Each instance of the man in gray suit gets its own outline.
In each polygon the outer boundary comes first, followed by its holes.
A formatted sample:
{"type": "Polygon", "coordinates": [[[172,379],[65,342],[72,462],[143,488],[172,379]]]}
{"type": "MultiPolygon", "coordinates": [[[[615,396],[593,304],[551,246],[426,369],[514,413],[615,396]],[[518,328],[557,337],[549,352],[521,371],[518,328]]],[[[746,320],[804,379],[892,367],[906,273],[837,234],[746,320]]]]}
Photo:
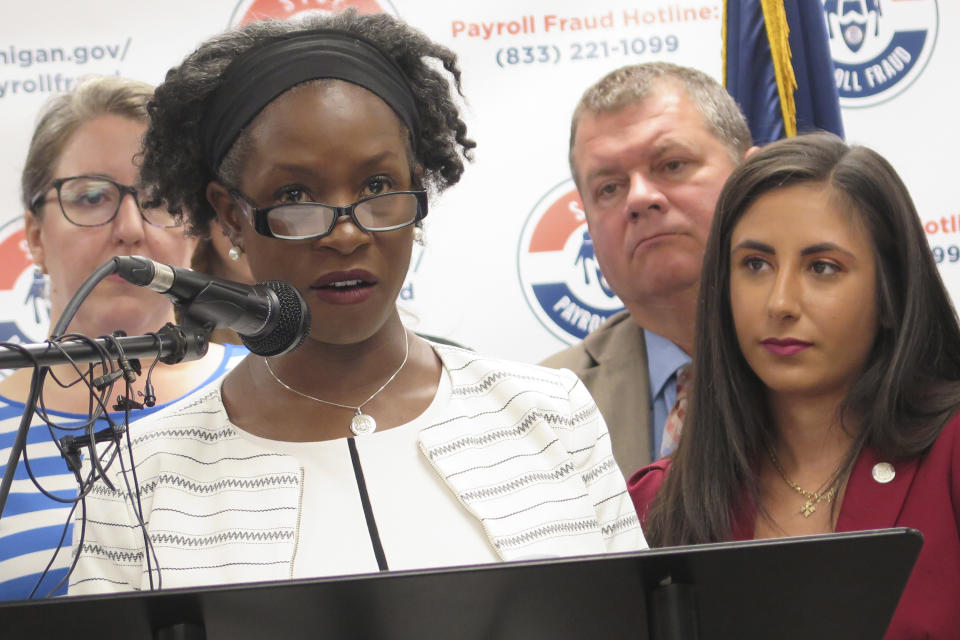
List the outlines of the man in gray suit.
{"type": "Polygon", "coordinates": [[[664,423],[676,399],[677,370],[689,363],[693,347],[695,311],[702,258],[716,200],[727,177],[751,148],[751,134],[737,104],[716,81],[700,71],[659,62],[624,67],[608,74],[584,93],[572,117],[569,158],[572,175],[582,199],[595,254],[606,281],[626,306],[579,343],[546,359],[545,366],[569,368],[579,375],[595,399],[609,427],[615,457],[626,476],[666,451],[661,449],[664,423]]]}

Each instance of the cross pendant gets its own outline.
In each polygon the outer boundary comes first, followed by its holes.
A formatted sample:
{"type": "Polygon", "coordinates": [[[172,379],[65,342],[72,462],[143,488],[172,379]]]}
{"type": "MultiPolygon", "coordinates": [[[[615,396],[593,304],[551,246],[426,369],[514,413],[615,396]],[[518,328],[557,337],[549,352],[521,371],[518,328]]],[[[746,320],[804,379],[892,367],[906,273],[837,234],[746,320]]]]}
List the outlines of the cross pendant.
{"type": "Polygon", "coordinates": [[[810,517],[815,511],[816,507],[812,499],[808,499],[801,509],[801,514],[806,518],[810,517]]]}

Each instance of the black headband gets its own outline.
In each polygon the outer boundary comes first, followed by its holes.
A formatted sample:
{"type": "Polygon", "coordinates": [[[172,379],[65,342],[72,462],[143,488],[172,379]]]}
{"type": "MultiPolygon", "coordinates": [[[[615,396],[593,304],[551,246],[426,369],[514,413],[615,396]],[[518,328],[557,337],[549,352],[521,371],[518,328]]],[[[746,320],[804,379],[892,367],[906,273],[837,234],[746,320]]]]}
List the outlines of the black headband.
{"type": "Polygon", "coordinates": [[[420,123],[419,114],[410,84],[400,67],[370,42],[357,36],[338,31],[310,30],[275,39],[256,45],[233,60],[224,71],[221,85],[215,92],[201,121],[201,133],[204,153],[209,169],[214,172],[242,131],[264,107],[290,88],[307,81],[324,78],[340,79],[360,86],[374,93],[390,106],[409,130],[414,141],[418,139],[420,123]]]}

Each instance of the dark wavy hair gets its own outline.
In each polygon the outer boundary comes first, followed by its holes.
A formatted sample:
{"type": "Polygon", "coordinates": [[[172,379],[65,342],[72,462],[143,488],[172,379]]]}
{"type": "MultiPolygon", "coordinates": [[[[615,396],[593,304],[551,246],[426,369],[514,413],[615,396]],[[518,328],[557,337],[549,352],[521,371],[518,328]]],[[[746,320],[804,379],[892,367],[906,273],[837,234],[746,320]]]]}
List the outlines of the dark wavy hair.
{"type": "Polygon", "coordinates": [[[879,330],[866,367],[845,398],[839,417],[856,417],[860,429],[852,433],[854,445],[832,481],[834,487],[845,478],[865,445],[894,460],[922,456],[960,405],[960,329],[908,191],[890,164],[876,152],[862,146],[849,146],[831,134],[811,134],[772,143],[751,156],[729,178],[719,198],[705,253],[696,322],[694,382],[683,433],[667,477],[645,518],[645,533],[652,546],[667,546],[729,540],[733,518],[747,499],[759,507],[757,461],[775,436],[763,384],[746,362],[738,344],[730,302],[730,247],[733,230],[750,205],[764,193],[801,183],[818,183],[830,186],[837,201],[862,221],[870,236],[876,259],[879,330]]]}
{"type": "Polygon", "coordinates": [[[218,179],[234,180],[246,142],[246,131],[242,133],[214,174],[204,160],[200,131],[201,122],[211,97],[220,86],[222,73],[236,57],[260,42],[289,33],[315,29],[336,30],[366,38],[397,63],[409,81],[421,120],[421,131],[410,153],[423,175],[423,187],[437,193],[458,182],[464,169],[463,159],[470,159],[476,142],[468,138],[452,88],[462,97],[459,68],[455,54],[401,21],[386,14],[362,15],[351,9],[337,14],[312,16],[296,21],[271,20],[256,22],[211,38],[202,44],[177,67],[172,68],[148,105],[150,123],[144,142],[141,172],[141,181],[147,194],[146,206],[165,206],[173,213],[187,216],[193,233],[205,236],[215,213],[205,197],[207,184],[218,179]]]}

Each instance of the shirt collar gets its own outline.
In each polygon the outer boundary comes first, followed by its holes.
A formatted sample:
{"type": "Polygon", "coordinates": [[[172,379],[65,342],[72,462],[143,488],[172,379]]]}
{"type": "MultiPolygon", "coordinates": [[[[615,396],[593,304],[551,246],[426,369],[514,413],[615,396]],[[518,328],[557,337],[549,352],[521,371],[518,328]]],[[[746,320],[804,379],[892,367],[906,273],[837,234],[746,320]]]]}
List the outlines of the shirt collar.
{"type": "Polygon", "coordinates": [[[690,362],[691,358],[679,347],[669,340],[644,328],[644,333],[646,345],[650,390],[650,397],[655,398],[660,394],[668,381],[681,366],[690,362]]]}

